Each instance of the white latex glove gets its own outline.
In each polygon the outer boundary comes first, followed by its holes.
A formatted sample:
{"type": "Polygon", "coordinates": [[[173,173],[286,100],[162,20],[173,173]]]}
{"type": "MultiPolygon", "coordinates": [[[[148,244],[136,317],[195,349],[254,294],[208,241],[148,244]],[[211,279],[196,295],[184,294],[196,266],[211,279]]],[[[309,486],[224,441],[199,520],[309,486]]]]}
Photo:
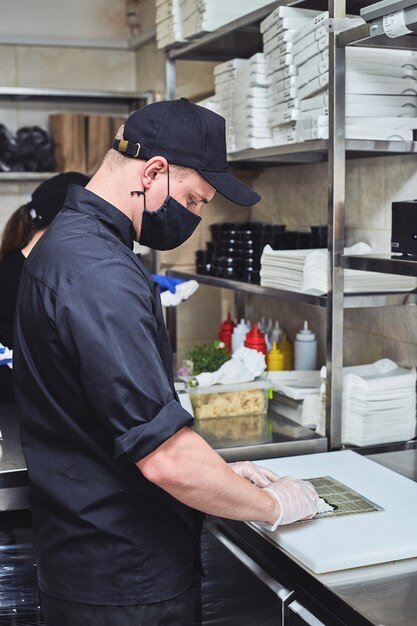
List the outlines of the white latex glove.
{"type": "Polygon", "coordinates": [[[310,482],[297,479],[291,476],[285,476],[276,481],[272,482],[263,489],[272,494],[278,503],[280,508],[280,515],[274,524],[270,525],[265,523],[259,524],[262,528],[273,531],[280,525],[289,524],[298,520],[315,517],[317,510],[317,504],[319,497],[316,491],[310,482]]]}
{"type": "Polygon", "coordinates": [[[168,290],[161,292],[161,302],[163,306],[177,306],[181,302],[188,299],[199,287],[199,283],[194,280],[190,280],[176,285],[175,294],[168,290]]]}
{"type": "Polygon", "coordinates": [[[257,486],[263,488],[275,481],[279,480],[279,476],[267,468],[258,465],[249,461],[245,461],[241,462],[234,462],[227,465],[237,474],[253,483],[257,486]]]}

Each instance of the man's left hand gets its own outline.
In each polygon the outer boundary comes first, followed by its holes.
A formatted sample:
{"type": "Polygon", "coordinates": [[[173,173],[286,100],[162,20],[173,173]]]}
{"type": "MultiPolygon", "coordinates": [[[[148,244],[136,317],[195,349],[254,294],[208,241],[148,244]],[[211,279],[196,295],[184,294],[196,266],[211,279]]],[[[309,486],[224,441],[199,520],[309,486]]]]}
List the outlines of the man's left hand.
{"type": "Polygon", "coordinates": [[[249,461],[238,462],[228,463],[229,467],[237,474],[250,481],[257,486],[262,488],[272,482],[278,481],[280,477],[270,470],[249,461]]]}

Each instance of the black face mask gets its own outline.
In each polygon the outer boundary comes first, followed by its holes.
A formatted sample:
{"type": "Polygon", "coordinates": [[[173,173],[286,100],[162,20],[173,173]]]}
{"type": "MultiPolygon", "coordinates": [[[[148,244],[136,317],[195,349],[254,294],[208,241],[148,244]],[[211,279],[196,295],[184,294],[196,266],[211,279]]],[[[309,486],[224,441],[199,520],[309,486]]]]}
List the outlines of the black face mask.
{"type": "Polygon", "coordinates": [[[157,250],[168,250],[176,248],[185,242],[193,233],[201,221],[201,217],[197,216],[173,198],[168,195],[164,202],[160,208],[153,212],[144,209],[139,243],[157,250]]]}

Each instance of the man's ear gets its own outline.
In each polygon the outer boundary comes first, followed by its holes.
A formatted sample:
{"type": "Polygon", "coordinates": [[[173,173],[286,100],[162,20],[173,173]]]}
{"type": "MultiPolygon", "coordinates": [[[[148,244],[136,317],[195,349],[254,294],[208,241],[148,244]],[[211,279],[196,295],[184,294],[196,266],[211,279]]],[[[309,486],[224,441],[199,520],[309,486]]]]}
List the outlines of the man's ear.
{"type": "Polygon", "coordinates": [[[155,156],[150,159],[146,162],[144,167],[142,171],[142,176],[143,188],[146,190],[150,188],[155,180],[157,179],[158,175],[166,173],[168,170],[168,164],[167,160],[163,157],[159,156],[155,156]]]}

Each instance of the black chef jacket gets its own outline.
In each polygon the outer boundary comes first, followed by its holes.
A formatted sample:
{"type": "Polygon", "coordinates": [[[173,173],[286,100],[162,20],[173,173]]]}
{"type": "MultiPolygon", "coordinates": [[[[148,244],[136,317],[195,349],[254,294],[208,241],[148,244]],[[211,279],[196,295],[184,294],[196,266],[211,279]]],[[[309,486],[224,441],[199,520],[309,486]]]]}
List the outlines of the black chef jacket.
{"type": "Polygon", "coordinates": [[[202,516],[145,479],[135,464],[194,419],[177,401],[173,384],[172,359],[162,313],[159,290],[132,250],[133,225],[122,212],[87,189],[72,185],[63,208],[27,259],[22,275],[16,317],[14,363],[23,448],[29,472],[30,502],[34,517],[34,537],[40,589],[52,597],[91,604],[120,605],[151,603],[177,596],[191,586],[194,552],[202,516]]]}
{"type": "MultiPolygon", "coordinates": [[[[12,350],[13,347],[13,333],[18,287],[25,258],[21,251],[17,250],[0,260],[0,343],[12,350]]],[[[12,370],[7,366],[3,365],[0,368],[0,404],[14,403],[15,399],[13,385],[12,370]]]]}

